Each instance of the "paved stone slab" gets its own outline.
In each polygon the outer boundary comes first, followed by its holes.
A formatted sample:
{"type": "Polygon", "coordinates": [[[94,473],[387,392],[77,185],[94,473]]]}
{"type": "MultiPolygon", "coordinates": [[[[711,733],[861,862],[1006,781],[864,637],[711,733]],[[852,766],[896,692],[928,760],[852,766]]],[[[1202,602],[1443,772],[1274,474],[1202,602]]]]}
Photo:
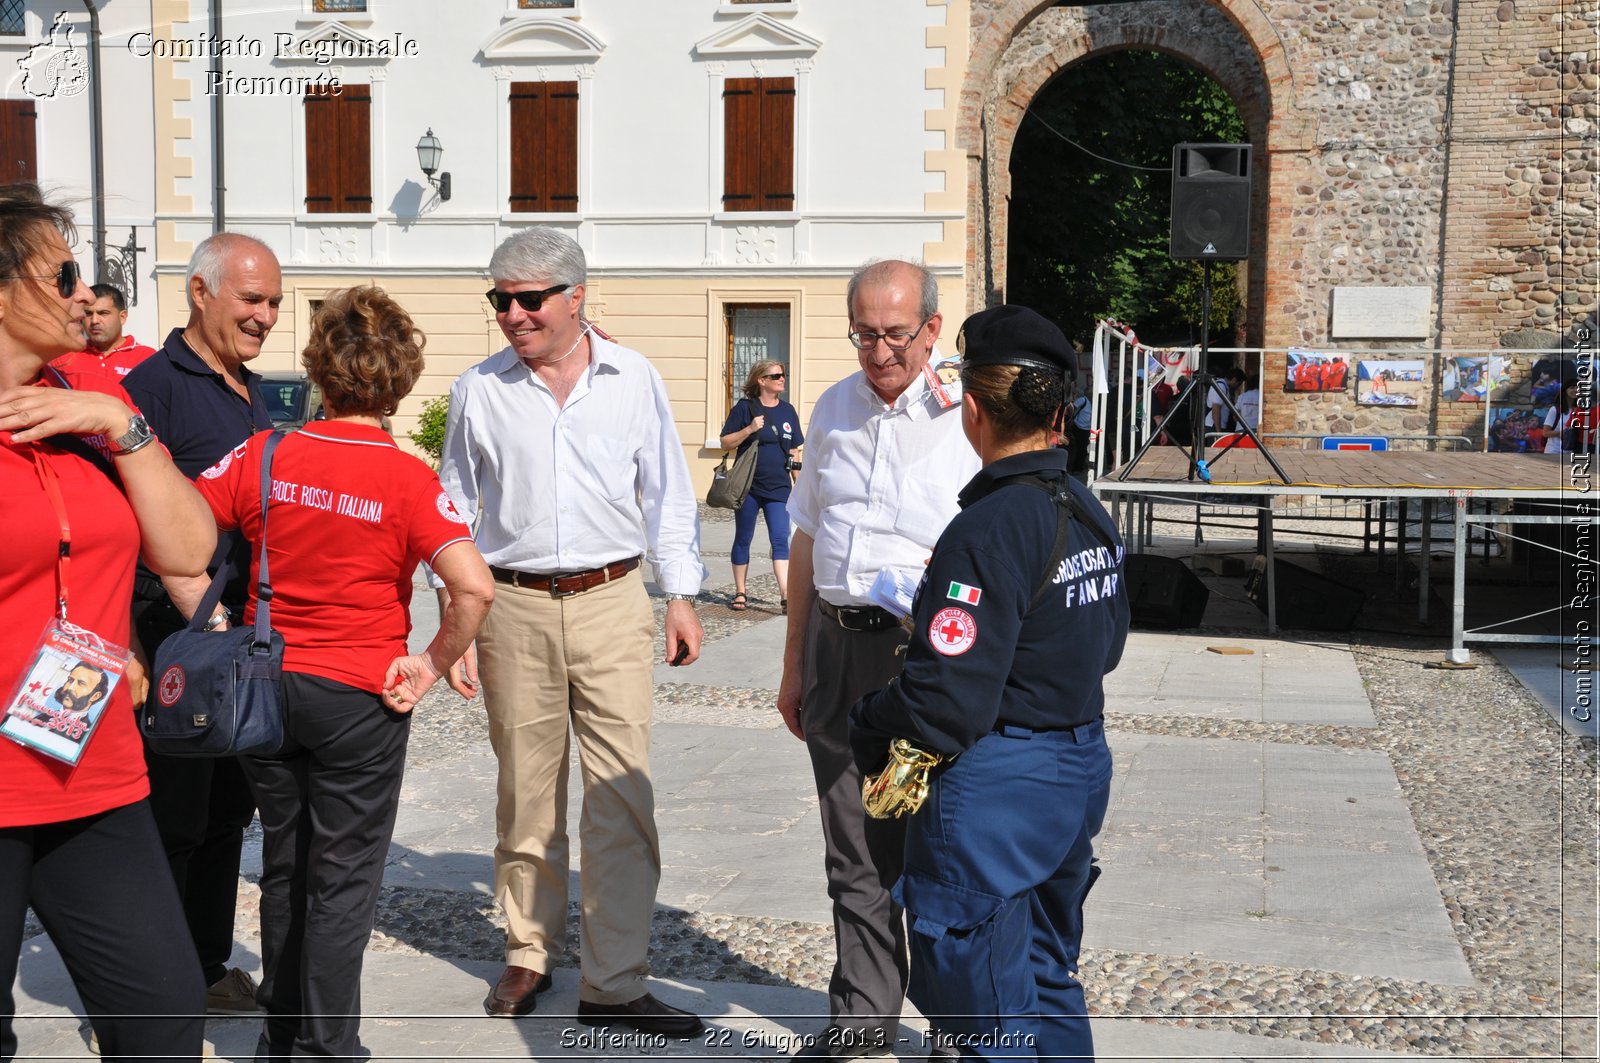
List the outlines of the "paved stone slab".
{"type": "Polygon", "coordinates": [[[1113,739],[1118,782],[1098,846],[1104,874],[1088,902],[1085,945],[1141,952],[1200,954],[1220,960],[1465,985],[1473,983],[1388,759],[1381,754],[1254,742],[1121,734],[1113,739]]]}
{"type": "MultiPolygon", "coordinates": [[[[652,756],[658,831],[662,842],[663,876],[657,899],[664,905],[736,915],[831,922],[831,911],[822,879],[822,844],[816,797],[805,748],[785,731],[690,725],[660,725],[654,729],[652,756]]],[[[486,746],[480,752],[408,769],[385,882],[428,888],[492,893],[494,829],[495,763],[486,746]]],[[[577,822],[581,807],[581,791],[575,762],[569,792],[572,867],[582,858],[577,822]]],[[[259,856],[246,871],[259,869],[259,856]]]]}
{"type": "Polygon", "coordinates": [[[655,667],[653,677],[656,684],[682,684],[713,687],[777,690],[781,682],[783,655],[787,618],[780,616],[754,623],[739,632],[711,643],[700,659],[690,665],[671,667],[663,663],[655,667]]]}
{"type": "MultiPolygon", "coordinates": [[[[1468,984],[1471,980],[1388,761],[1380,754],[1250,742],[1122,734],[1113,737],[1117,779],[1100,848],[1105,875],[1090,901],[1087,945],[1144,952],[1202,953],[1214,959],[1468,984]]],[[[659,903],[688,910],[828,923],[831,917],[821,873],[822,846],[808,762],[800,745],[783,732],[695,725],[664,725],[656,728],[654,757],[663,866],[659,903]]],[[[492,880],[493,762],[488,753],[410,772],[386,880],[420,887],[488,892],[492,880]]],[[[576,789],[572,800],[574,867],[581,857],[576,789]]]]}
{"type": "MultiPolygon", "coordinates": [[[[379,953],[367,955],[363,977],[362,1041],[374,1060],[525,1060],[669,1058],[772,1060],[785,1058],[826,1022],[827,996],[819,991],[732,983],[653,981],[652,992],[669,1003],[698,1011],[710,1021],[708,1033],[688,1041],[661,1041],[615,1027],[601,1031],[576,1023],[577,974],[569,970],[557,971],[553,989],[541,995],[537,1012],[519,1021],[484,1018],[479,1001],[499,969],[497,964],[379,953]]],[[[1092,1021],[1099,1058],[1127,1061],[1184,1059],[1241,1060],[1330,1057],[1376,1059],[1421,1058],[1225,1032],[1156,1025],[1133,1019],[1092,1021]]],[[[81,1006],[55,950],[42,936],[24,950],[19,978],[18,1063],[70,1059],[93,1060],[80,1027],[81,1006]]],[[[207,1039],[220,1060],[252,1060],[260,1020],[228,1017],[207,1020],[207,1039]]],[[[927,1058],[926,1023],[909,1007],[894,1051],[905,1060],[927,1058]]],[[[259,973],[250,957],[237,955],[234,960],[259,973]]]]}
{"type": "Polygon", "coordinates": [[[1315,641],[1298,642],[1201,634],[1133,632],[1119,668],[1106,678],[1107,705],[1113,711],[1155,714],[1180,714],[1275,723],[1310,723],[1365,727],[1376,724],[1353,657],[1346,646],[1315,641]],[[1246,656],[1210,653],[1208,646],[1242,647],[1254,651],[1246,656]]]}
{"type": "MultiPolygon", "coordinates": [[[[1568,733],[1600,740],[1600,682],[1595,679],[1600,668],[1600,648],[1579,659],[1575,647],[1555,645],[1500,645],[1493,648],[1492,654],[1544,707],[1568,733]],[[1562,667],[1563,660],[1570,663],[1576,660],[1587,665],[1587,672],[1578,672],[1562,667]]],[[[1482,649],[1471,649],[1474,654],[1484,653],[1482,649]]]]}

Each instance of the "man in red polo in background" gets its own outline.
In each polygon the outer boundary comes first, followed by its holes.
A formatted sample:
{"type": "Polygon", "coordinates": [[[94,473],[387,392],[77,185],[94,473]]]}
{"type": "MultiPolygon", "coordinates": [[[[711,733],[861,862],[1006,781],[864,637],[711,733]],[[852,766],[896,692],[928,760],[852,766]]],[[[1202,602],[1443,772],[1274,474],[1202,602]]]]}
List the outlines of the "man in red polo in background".
{"type": "Polygon", "coordinates": [[[97,367],[119,379],[126,376],[133,368],[154,352],[153,348],[138,344],[132,336],[125,336],[122,331],[127,319],[126,299],[122,291],[114,285],[102,283],[91,287],[96,299],[87,312],[84,324],[88,346],[84,350],[63,355],[52,363],[57,369],[79,371],[97,367]]]}

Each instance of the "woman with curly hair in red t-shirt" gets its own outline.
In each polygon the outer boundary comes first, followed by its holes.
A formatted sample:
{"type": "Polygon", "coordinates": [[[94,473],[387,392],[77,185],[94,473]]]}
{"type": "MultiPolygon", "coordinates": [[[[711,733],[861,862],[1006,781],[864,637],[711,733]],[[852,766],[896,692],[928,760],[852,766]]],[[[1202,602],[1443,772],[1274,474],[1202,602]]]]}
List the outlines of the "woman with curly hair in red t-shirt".
{"type": "MultiPolygon", "coordinates": [[[[423,337],[404,310],[378,288],[360,287],[331,294],[316,314],[302,364],[322,390],[327,415],[282,440],[273,457],[267,540],[273,627],[284,639],[285,746],[273,755],[242,758],[263,827],[261,898],[263,978],[256,998],[269,1012],[255,1059],[358,1055],[361,971],[398,807],[411,712],[439,678],[467,697],[476,695],[476,678],[460,660],[487,613],[495,585],[466,525],[428,465],[399,449],[382,425],[421,376],[423,337]],[[451,593],[435,637],[420,655],[407,652],[413,573],[426,560],[451,593]]],[[[269,431],[252,437],[197,480],[221,528],[239,528],[254,546],[262,538],[259,463],[269,431]]],[[[258,575],[253,570],[245,623],[253,623],[258,575]]]]}

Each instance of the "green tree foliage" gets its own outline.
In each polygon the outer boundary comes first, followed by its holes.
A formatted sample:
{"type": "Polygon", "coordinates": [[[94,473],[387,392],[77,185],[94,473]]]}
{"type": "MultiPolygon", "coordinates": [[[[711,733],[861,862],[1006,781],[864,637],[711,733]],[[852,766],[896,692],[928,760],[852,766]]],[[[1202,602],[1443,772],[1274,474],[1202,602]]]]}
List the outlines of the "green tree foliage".
{"type": "MultiPolygon", "coordinates": [[[[1174,261],[1168,256],[1172,146],[1186,142],[1244,142],[1244,120],[1223,88],[1204,73],[1171,56],[1157,52],[1125,51],[1087,60],[1066,70],[1039,94],[1019,128],[1011,162],[1012,191],[1006,284],[1008,301],[1026,304],[1053,318],[1079,344],[1088,343],[1097,318],[1109,315],[1133,325],[1144,342],[1183,344],[1199,341],[1201,263],[1174,261]]],[[[1233,262],[1213,265],[1212,342],[1224,341],[1238,304],[1233,262]]]]}
{"type": "Polygon", "coordinates": [[[448,395],[441,395],[428,400],[424,405],[416,427],[409,434],[409,438],[427,457],[431,464],[437,467],[441,456],[448,411],[448,395]]]}

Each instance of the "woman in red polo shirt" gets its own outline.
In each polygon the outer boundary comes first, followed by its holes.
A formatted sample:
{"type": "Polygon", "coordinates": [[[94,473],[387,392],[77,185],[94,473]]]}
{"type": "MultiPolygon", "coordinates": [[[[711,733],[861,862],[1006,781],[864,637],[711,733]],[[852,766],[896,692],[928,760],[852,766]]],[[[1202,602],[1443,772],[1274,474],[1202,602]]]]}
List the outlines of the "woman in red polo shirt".
{"type": "MultiPolygon", "coordinates": [[[[493,580],[461,518],[428,465],[399,450],[382,426],[421,374],[423,337],[404,310],[379,289],[364,286],[332,294],[316,314],[302,364],[323,393],[327,419],[310,423],[281,442],[273,457],[266,537],[273,596],[271,620],[284,640],[285,748],[274,756],[242,758],[264,831],[261,905],[264,975],[256,999],[269,1012],[256,1057],[357,1056],[361,969],[398,806],[411,709],[471,644],[493,598],[493,580]],[[422,560],[430,564],[451,593],[436,636],[422,655],[406,652],[413,574],[422,560]]],[[[197,484],[223,529],[240,528],[254,546],[261,538],[259,461],[268,433],[259,433],[200,475],[197,484]]],[[[465,697],[476,695],[475,676],[450,680],[465,697]]],[[[253,571],[245,624],[253,623],[257,574],[253,571]]]]}
{"type": "Polygon", "coordinates": [[[34,184],[0,185],[0,491],[5,499],[6,545],[0,563],[0,870],[0,1060],[17,1053],[13,994],[26,911],[31,905],[64,959],[107,1059],[193,1060],[202,1052],[205,987],[149,807],[145,764],[120,648],[130,645],[130,598],[137,555],[160,575],[202,575],[215,543],[215,529],[204,504],[111,377],[47,370],[49,361],[84,346],[83,320],[93,300],[68,246],[76,238],[69,210],[45,202],[34,184]]]}

